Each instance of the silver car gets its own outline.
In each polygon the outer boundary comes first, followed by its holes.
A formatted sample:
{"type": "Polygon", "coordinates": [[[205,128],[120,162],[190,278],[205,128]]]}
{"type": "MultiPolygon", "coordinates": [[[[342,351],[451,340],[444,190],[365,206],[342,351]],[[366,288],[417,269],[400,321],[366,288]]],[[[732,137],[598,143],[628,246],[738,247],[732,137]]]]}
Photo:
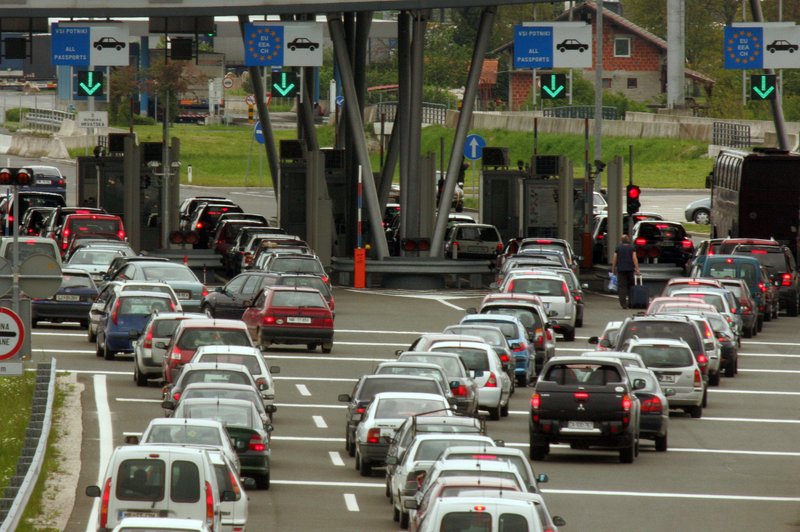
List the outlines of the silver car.
{"type": "Polygon", "coordinates": [[[682,409],[694,418],[701,418],[703,409],[702,405],[705,388],[700,370],[690,346],[682,340],[658,339],[633,339],[626,343],[627,350],[639,354],[649,369],[654,372],[665,395],[669,397],[669,407],[682,409]]]}
{"type": "Polygon", "coordinates": [[[280,368],[276,366],[267,366],[264,356],[258,348],[249,346],[222,345],[199,346],[189,363],[196,363],[207,362],[241,364],[249,370],[263,401],[264,406],[274,405],[275,397],[275,386],[272,374],[280,373],[280,368]]]}
{"type": "Polygon", "coordinates": [[[146,386],[149,379],[161,378],[163,374],[162,366],[165,349],[157,347],[157,343],[167,343],[173,334],[180,321],[188,319],[207,318],[206,314],[173,312],[175,313],[156,313],[152,315],[139,338],[133,342],[134,360],[134,380],[138,386],[146,386]]]}
{"type": "Polygon", "coordinates": [[[555,330],[563,335],[566,341],[574,341],[577,315],[577,304],[565,280],[558,274],[541,271],[537,272],[524,271],[510,273],[504,280],[498,291],[505,293],[516,293],[536,295],[540,297],[548,313],[548,317],[555,322],[555,330]]]}
{"type": "Polygon", "coordinates": [[[454,224],[445,246],[445,255],[450,258],[493,259],[504,249],[500,234],[495,226],[484,224],[454,224]]]}

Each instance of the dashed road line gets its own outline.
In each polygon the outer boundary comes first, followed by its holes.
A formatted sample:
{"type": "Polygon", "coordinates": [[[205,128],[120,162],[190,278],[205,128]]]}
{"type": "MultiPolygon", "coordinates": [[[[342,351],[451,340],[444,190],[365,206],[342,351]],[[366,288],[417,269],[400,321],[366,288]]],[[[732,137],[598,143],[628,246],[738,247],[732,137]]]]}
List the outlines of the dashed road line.
{"type": "Polygon", "coordinates": [[[345,493],[343,495],[347,509],[348,511],[353,512],[359,512],[360,510],[359,506],[356,499],[355,494],[345,493]]]}
{"type": "Polygon", "coordinates": [[[354,378],[343,378],[321,377],[301,377],[279,376],[272,376],[273,380],[277,380],[292,381],[296,380],[309,381],[339,382],[356,382],[360,379],[354,378]]]}
{"type": "Polygon", "coordinates": [[[312,395],[310,391],[308,389],[304,384],[297,384],[295,385],[298,391],[302,396],[309,397],[312,395]]]}
{"type": "Polygon", "coordinates": [[[324,429],[329,427],[322,416],[314,415],[312,418],[317,428],[319,428],[324,429]]]}
{"type": "Polygon", "coordinates": [[[345,465],[339,452],[335,451],[329,451],[328,453],[330,458],[333,465],[338,467],[342,467],[345,465]]]}

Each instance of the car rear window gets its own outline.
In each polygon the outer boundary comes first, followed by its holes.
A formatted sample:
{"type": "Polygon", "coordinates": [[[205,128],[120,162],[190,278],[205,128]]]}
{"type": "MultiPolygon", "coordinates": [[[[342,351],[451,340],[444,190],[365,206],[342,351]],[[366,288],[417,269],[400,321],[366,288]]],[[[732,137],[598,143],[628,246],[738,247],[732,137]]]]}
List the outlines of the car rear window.
{"type": "Polygon", "coordinates": [[[562,254],[566,254],[566,249],[563,245],[552,243],[547,243],[527,242],[529,243],[523,243],[519,251],[528,250],[543,250],[554,251],[562,254]]]}
{"type": "Polygon", "coordinates": [[[168,312],[173,310],[171,301],[169,299],[143,296],[137,296],[133,297],[126,297],[120,298],[119,310],[119,314],[126,315],[149,315],[156,311],[161,312],[168,312]]]}
{"type": "MultiPolygon", "coordinates": [[[[466,326],[462,327],[451,328],[446,331],[448,334],[461,335],[476,336],[482,339],[491,345],[498,346],[506,346],[506,339],[502,332],[497,332],[489,329],[473,328],[466,326]]],[[[497,325],[492,322],[492,326],[497,327],[497,325]]]]}
{"type": "Polygon", "coordinates": [[[61,288],[93,288],[94,285],[91,279],[88,275],[68,274],[63,274],[62,279],[61,288]]]}
{"type": "Polygon", "coordinates": [[[616,383],[624,381],[616,367],[593,363],[572,363],[570,364],[562,364],[551,366],[544,380],[558,383],[564,385],[605,385],[608,383],[616,383]]]}
{"type": "Polygon", "coordinates": [[[172,297],[173,293],[172,289],[168,286],[163,285],[139,284],[130,283],[128,282],[120,287],[121,292],[140,291],[154,292],[166,294],[172,297]]]}
{"type": "Polygon", "coordinates": [[[396,379],[382,378],[376,379],[366,379],[358,392],[357,401],[371,401],[376,394],[384,392],[402,392],[431,393],[441,395],[441,391],[438,384],[434,380],[408,379],[396,379]]]}
{"type": "Polygon", "coordinates": [[[171,471],[170,494],[173,502],[180,503],[194,503],[200,500],[200,479],[199,470],[196,464],[189,461],[177,460],[172,462],[171,471]]]}
{"type": "Polygon", "coordinates": [[[773,269],[779,272],[783,272],[788,270],[787,259],[780,249],[773,251],[762,249],[752,249],[748,250],[735,250],[733,254],[751,256],[757,260],[763,265],[773,269]]]}
{"type": "Polygon", "coordinates": [[[157,338],[163,338],[172,336],[179,324],[183,318],[172,318],[168,319],[160,319],[156,320],[153,326],[153,336],[157,338]]]}
{"type": "Polygon", "coordinates": [[[375,374],[406,375],[431,377],[441,381],[441,371],[430,368],[419,367],[387,366],[379,369],[375,374]]]}
{"type": "Polygon", "coordinates": [[[198,281],[194,274],[187,268],[186,268],[177,265],[172,267],[166,266],[146,266],[142,268],[145,279],[153,281],[174,281],[197,282],[198,281]]]}
{"type": "Polygon", "coordinates": [[[281,257],[274,260],[269,271],[323,274],[324,270],[319,262],[315,260],[310,260],[287,257],[281,257]]]}
{"type": "Polygon", "coordinates": [[[445,531],[492,532],[492,515],[484,512],[450,512],[443,516],[441,524],[440,530],[445,531]]]}
{"type": "Polygon", "coordinates": [[[235,384],[251,384],[251,381],[239,371],[233,371],[217,369],[204,369],[202,370],[192,370],[181,379],[181,383],[184,388],[190,384],[194,383],[235,384]]]}
{"type": "Polygon", "coordinates": [[[664,223],[642,223],[639,227],[637,233],[639,237],[656,240],[682,240],[686,235],[685,231],[681,225],[664,223]]]}
{"type": "Polygon", "coordinates": [[[115,257],[120,255],[120,251],[114,250],[100,250],[83,249],[76,251],[69,261],[70,264],[85,264],[103,266],[107,267],[115,257]]]}
{"type": "Polygon", "coordinates": [[[461,359],[468,370],[481,371],[490,371],[490,366],[487,352],[483,350],[465,347],[451,346],[435,346],[430,350],[435,351],[444,351],[458,354],[461,359]]]}
{"type": "Polygon", "coordinates": [[[562,280],[539,278],[519,278],[512,280],[508,288],[511,293],[521,293],[532,294],[542,296],[564,296],[562,288],[564,284],[562,280]]]}
{"type": "Polygon", "coordinates": [[[429,412],[436,410],[441,410],[443,407],[442,401],[437,401],[426,399],[398,398],[396,399],[381,399],[377,407],[375,417],[379,419],[389,419],[406,418],[420,413],[429,412]]]}
{"type": "Polygon", "coordinates": [[[32,207],[53,207],[53,208],[66,205],[62,197],[52,197],[48,196],[44,197],[40,195],[25,195],[27,196],[20,195],[20,207],[22,211],[32,207]]]}
{"type": "Polygon", "coordinates": [[[627,340],[636,336],[640,338],[648,338],[680,340],[686,341],[695,353],[702,352],[702,345],[696,328],[693,323],[676,321],[642,321],[633,321],[623,328],[617,340],[617,344],[622,344],[627,340]]]}
{"type": "MultiPolygon", "coordinates": [[[[19,260],[21,264],[23,262],[28,258],[34,255],[45,255],[55,260],[57,259],[55,247],[51,242],[39,242],[32,240],[19,239],[19,260]]],[[[12,260],[13,244],[10,240],[5,249],[5,258],[8,260],[12,260]]]]}
{"type": "Polygon", "coordinates": [[[448,378],[457,378],[462,376],[461,367],[456,359],[448,357],[431,355],[415,355],[405,355],[399,360],[403,362],[419,362],[435,364],[441,367],[448,378]]]}
{"type": "Polygon", "coordinates": [[[707,262],[707,276],[714,278],[741,278],[745,280],[751,291],[756,286],[760,280],[754,264],[747,264],[739,262],[715,261],[707,262]]]}
{"type": "Polygon", "coordinates": [[[100,233],[115,234],[123,229],[121,221],[117,219],[83,217],[69,220],[68,228],[70,229],[71,234],[91,232],[92,233],[100,233]]]}
{"type": "Polygon", "coordinates": [[[724,302],[721,295],[706,293],[681,293],[679,292],[672,295],[683,297],[693,298],[711,305],[719,312],[725,312],[726,310],[724,302]]]}
{"type": "Polygon", "coordinates": [[[240,329],[227,329],[210,327],[208,328],[190,328],[184,330],[177,342],[178,347],[182,349],[196,349],[199,347],[207,345],[225,345],[252,346],[245,331],[240,329]]]}
{"type": "Polygon", "coordinates": [[[136,501],[160,501],[164,499],[166,466],[163,460],[150,458],[151,459],[131,459],[122,461],[117,472],[116,487],[116,498],[121,500],[136,501]]]}
{"type": "MultiPolygon", "coordinates": [[[[506,339],[517,339],[519,332],[513,323],[508,323],[510,322],[488,319],[476,319],[474,320],[469,320],[470,323],[475,324],[490,325],[499,328],[506,339]]],[[[491,314],[490,310],[485,310],[484,314],[491,314]]],[[[496,314],[506,314],[502,312],[493,312],[496,314]]]]}
{"type": "Polygon", "coordinates": [[[257,397],[254,389],[253,392],[241,390],[232,390],[224,388],[187,388],[182,395],[183,400],[194,398],[220,398],[245,400],[255,404],[254,399],[260,401],[260,397],[257,397]]]}
{"type": "MultiPolygon", "coordinates": [[[[532,311],[525,308],[495,307],[482,309],[482,313],[490,314],[511,316],[519,319],[522,324],[526,329],[530,329],[534,327],[541,327],[541,320],[537,319],[539,316],[532,311]]],[[[512,324],[510,328],[515,329],[512,324]]]]}
{"type": "Polygon", "coordinates": [[[197,362],[224,363],[240,364],[246,367],[252,375],[257,375],[261,373],[261,368],[257,359],[253,356],[223,353],[204,353],[198,358],[197,362]]]}
{"type": "MultiPolygon", "coordinates": [[[[414,460],[425,460],[432,461],[437,460],[441,453],[451,447],[458,446],[471,446],[486,445],[486,441],[482,439],[480,440],[467,440],[463,439],[455,440],[448,440],[443,439],[439,440],[426,440],[421,442],[417,448],[414,460]]],[[[466,458],[471,458],[471,455],[466,458]]]]}
{"type": "Polygon", "coordinates": [[[647,367],[652,368],[679,367],[685,367],[693,365],[693,354],[689,348],[671,345],[636,345],[631,348],[632,352],[639,354],[647,367]]]}
{"type": "Polygon", "coordinates": [[[229,426],[246,427],[250,427],[254,426],[251,418],[252,406],[248,405],[248,408],[243,408],[238,405],[220,404],[205,404],[201,405],[186,405],[184,412],[185,417],[216,420],[229,426]]]}
{"type": "Polygon", "coordinates": [[[143,443],[164,443],[187,444],[212,445],[221,446],[222,442],[218,428],[205,426],[196,426],[185,424],[175,425],[160,425],[154,426],[143,443]]]}
{"type": "Polygon", "coordinates": [[[326,305],[322,297],[318,292],[295,291],[278,291],[273,294],[269,306],[278,307],[324,308],[326,305]]]}
{"type": "Polygon", "coordinates": [[[282,278],[282,286],[290,286],[316,289],[327,297],[331,296],[328,287],[322,279],[318,277],[296,277],[286,276],[282,278]]]}

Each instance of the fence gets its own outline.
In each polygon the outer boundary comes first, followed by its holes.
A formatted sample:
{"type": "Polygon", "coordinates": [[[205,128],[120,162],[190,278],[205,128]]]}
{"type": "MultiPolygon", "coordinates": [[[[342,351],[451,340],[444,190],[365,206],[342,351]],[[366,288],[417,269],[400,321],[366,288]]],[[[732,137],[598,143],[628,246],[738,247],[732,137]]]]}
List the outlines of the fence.
{"type": "MultiPolygon", "coordinates": [[[[543,115],[546,117],[569,118],[586,118],[593,119],[595,115],[595,106],[562,106],[543,109],[543,115]]],[[[605,106],[602,109],[602,118],[605,120],[619,120],[620,116],[615,107],[605,106]]]]}
{"type": "Polygon", "coordinates": [[[712,138],[712,144],[722,146],[737,148],[749,148],[752,142],[750,125],[713,121],[712,138]]]}
{"type": "Polygon", "coordinates": [[[64,120],[66,119],[75,120],[75,113],[57,110],[37,109],[28,109],[23,114],[21,121],[21,126],[36,130],[49,131],[59,131],[64,120]]]}
{"type": "MultiPolygon", "coordinates": [[[[422,123],[427,124],[437,124],[444,125],[446,121],[447,106],[443,104],[429,103],[422,102],[422,123]]],[[[378,119],[384,112],[386,121],[394,122],[397,112],[397,102],[381,102],[377,104],[377,115],[378,119]]]]}

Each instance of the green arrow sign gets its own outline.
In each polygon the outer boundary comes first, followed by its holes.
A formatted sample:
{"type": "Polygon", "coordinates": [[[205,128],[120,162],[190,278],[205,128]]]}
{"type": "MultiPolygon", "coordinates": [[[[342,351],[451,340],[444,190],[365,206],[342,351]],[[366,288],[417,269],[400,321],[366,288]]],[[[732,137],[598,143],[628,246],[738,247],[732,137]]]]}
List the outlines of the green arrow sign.
{"type": "Polygon", "coordinates": [[[550,74],[542,78],[541,99],[557,99],[566,97],[566,74],[550,74]]]}
{"type": "Polygon", "coordinates": [[[295,73],[287,72],[281,72],[279,76],[279,83],[272,83],[272,96],[288,97],[293,96],[297,91],[297,76],[295,73]]]}
{"type": "Polygon", "coordinates": [[[103,72],[87,71],[78,71],[78,90],[79,94],[90,97],[93,96],[101,96],[103,93],[103,72]]]}
{"type": "Polygon", "coordinates": [[[751,98],[755,100],[773,100],[776,96],[776,75],[751,75],[751,98]]]}

